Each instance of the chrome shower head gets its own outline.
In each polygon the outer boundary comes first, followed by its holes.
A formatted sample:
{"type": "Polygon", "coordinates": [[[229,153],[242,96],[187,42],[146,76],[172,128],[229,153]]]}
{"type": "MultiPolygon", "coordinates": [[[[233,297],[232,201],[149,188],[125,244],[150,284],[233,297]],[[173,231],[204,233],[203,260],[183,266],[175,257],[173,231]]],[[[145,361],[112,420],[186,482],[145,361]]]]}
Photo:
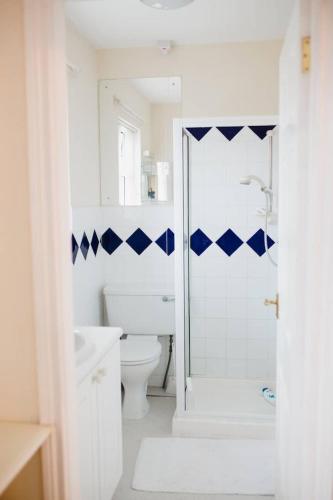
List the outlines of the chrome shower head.
{"type": "Polygon", "coordinates": [[[248,175],[250,176],[243,177],[240,179],[240,183],[244,185],[249,185],[254,181],[258,183],[262,191],[266,192],[267,190],[268,192],[268,188],[262,180],[258,177],[254,175],[248,175]]]}

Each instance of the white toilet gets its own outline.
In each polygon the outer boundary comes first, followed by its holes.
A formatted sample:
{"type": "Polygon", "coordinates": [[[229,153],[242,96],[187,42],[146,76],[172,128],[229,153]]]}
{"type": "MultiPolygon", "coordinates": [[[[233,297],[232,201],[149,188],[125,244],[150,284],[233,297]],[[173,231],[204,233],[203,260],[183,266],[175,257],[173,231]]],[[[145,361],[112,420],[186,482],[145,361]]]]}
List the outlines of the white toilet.
{"type": "Polygon", "coordinates": [[[107,285],[103,290],[105,302],[107,318],[110,326],[120,326],[128,337],[121,341],[121,377],[124,388],[123,414],[124,418],[133,419],[139,419],[145,416],[150,408],[146,396],[148,379],[158,365],[161,357],[161,345],[158,340],[158,336],[174,334],[174,306],[172,293],[168,291],[141,292],[135,291],[131,292],[127,291],[116,290],[107,285]]]}

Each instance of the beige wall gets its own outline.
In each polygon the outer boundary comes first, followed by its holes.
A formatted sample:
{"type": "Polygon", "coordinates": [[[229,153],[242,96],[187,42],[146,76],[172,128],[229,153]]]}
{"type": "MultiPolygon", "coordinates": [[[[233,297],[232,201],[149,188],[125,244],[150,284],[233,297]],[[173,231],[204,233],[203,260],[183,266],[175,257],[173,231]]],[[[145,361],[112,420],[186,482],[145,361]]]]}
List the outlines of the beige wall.
{"type": "Polygon", "coordinates": [[[278,63],[282,41],[266,41],[262,42],[235,43],[216,45],[175,47],[168,56],[162,55],[157,48],[117,49],[101,50],[97,51],[98,59],[98,78],[148,77],[159,76],[181,76],[183,92],[183,116],[188,118],[193,117],[208,117],[230,115],[247,115],[276,114],[278,110],[278,63]]]}
{"type": "MultiPolygon", "coordinates": [[[[156,47],[147,48],[96,50],[68,23],[67,30],[67,52],[68,60],[80,68],[77,75],[69,75],[69,114],[71,183],[72,203],[73,207],[88,206],[96,206],[100,204],[100,178],[98,128],[98,80],[162,76],[181,76],[183,98],[181,116],[189,118],[194,117],[209,117],[229,115],[245,115],[278,114],[278,64],[281,42],[271,41],[199,46],[186,46],[174,48],[169,55],[163,56],[156,47]]],[[[157,145],[163,130],[152,126],[152,148],[160,154],[157,145]]],[[[167,111],[152,107],[152,119],[165,121],[167,111]],[[158,111],[162,112],[159,119],[158,111]]]]}
{"type": "MultiPolygon", "coordinates": [[[[1,0],[0,5],[0,162],[2,172],[2,181],[0,187],[0,219],[1,235],[0,258],[0,294],[1,316],[0,351],[0,419],[36,422],[38,415],[38,405],[32,289],[31,239],[29,217],[29,190],[27,156],[26,104],[25,85],[23,13],[23,0],[1,0]]],[[[24,500],[40,500],[40,467],[33,467],[28,483],[16,482],[18,490],[25,488],[24,500]]],[[[11,495],[11,499],[23,500],[22,495],[11,495]]]]}

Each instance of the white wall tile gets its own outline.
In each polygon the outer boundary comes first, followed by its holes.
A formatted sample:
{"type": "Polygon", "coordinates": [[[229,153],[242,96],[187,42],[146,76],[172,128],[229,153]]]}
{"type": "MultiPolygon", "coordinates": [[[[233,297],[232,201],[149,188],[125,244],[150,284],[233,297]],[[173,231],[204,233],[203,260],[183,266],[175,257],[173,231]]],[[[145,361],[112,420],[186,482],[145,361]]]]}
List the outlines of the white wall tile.
{"type": "Polygon", "coordinates": [[[268,278],[266,277],[259,278],[249,277],[247,283],[247,296],[250,298],[264,298],[267,296],[268,286],[268,278]]]}
{"type": "Polygon", "coordinates": [[[191,356],[191,374],[194,375],[198,375],[205,376],[206,374],[206,358],[198,358],[193,356],[192,358],[191,356]]]}
{"type": "Polygon", "coordinates": [[[206,355],[208,359],[213,357],[218,358],[226,358],[226,339],[217,339],[207,338],[206,343],[206,355]]]}
{"type": "Polygon", "coordinates": [[[228,319],[227,322],[227,334],[228,338],[234,338],[234,339],[238,338],[243,339],[247,337],[248,335],[248,323],[247,319],[228,319]]]}
{"type": "Polygon", "coordinates": [[[217,298],[207,297],[206,299],[206,303],[205,316],[209,318],[225,318],[226,314],[226,299],[221,298],[217,298]]]}
{"type": "Polygon", "coordinates": [[[205,295],[205,280],[204,276],[197,276],[195,275],[190,277],[190,289],[191,297],[204,297],[205,295]]]}
{"type": "Polygon", "coordinates": [[[213,377],[226,377],[227,371],[227,367],[226,360],[221,358],[208,358],[206,364],[206,376],[213,377]]]}
{"type": "Polygon", "coordinates": [[[227,355],[228,359],[247,359],[247,339],[227,339],[227,355]]]}
{"type": "Polygon", "coordinates": [[[216,298],[225,298],[228,296],[227,289],[227,282],[225,277],[207,276],[205,282],[205,292],[207,297],[216,298]]]}
{"type": "Polygon", "coordinates": [[[250,359],[263,360],[261,359],[267,360],[268,358],[268,341],[265,339],[248,339],[248,359],[250,359]]]}
{"type": "Polygon", "coordinates": [[[267,360],[261,360],[260,363],[256,360],[248,360],[247,363],[248,364],[247,373],[249,378],[258,379],[268,379],[269,377],[268,363],[267,360]]]}
{"type": "Polygon", "coordinates": [[[205,336],[208,338],[226,338],[227,336],[227,322],[226,318],[205,318],[204,323],[205,336]]]}
{"type": "Polygon", "coordinates": [[[247,319],[248,315],[248,300],[244,298],[227,298],[226,301],[226,308],[227,306],[226,314],[228,319],[247,319]]]}
{"type": "Polygon", "coordinates": [[[204,337],[206,336],[205,322],[205,318],[201,318],[191,317],[190,320],[191,338],[204,337]]]}
{"type": "Polygon", "coordinates": [[[228,359],[227,362],[227,377],[230,378],[237,379],[242,378],[246,378],[247,376],[247,361],[246,359],[242,360],[234,359],[228,359]]]}
{"type": "Polygon", "coordinates": [[[192,338],[190,342],[190,344],[191,356],[196,357],[205,357],[206,355],[206,339],[202,338],[192,338]]]}
{"type": "Polygon", "coordinates": [[[229,276],[227,279],[227,297],[230,298],[246,298],[248,295],[248,282],[247,278],[233,277],[229,276]]]}
{"type": "Polygon", "coordinates": [[[276,320],[270,320],[262,319],[264,320],[248,319],[248,337],[254,339],[262,338],[266,339],[274,337],[274,343],[275,341],[276,320]]]}
{"type": "Polygon", "coordinates": [[[190,311],[191,317],[198,318],[203,318],[205,315],[205,299],[203,298],[192,297],[190,300],[190,311]]]}

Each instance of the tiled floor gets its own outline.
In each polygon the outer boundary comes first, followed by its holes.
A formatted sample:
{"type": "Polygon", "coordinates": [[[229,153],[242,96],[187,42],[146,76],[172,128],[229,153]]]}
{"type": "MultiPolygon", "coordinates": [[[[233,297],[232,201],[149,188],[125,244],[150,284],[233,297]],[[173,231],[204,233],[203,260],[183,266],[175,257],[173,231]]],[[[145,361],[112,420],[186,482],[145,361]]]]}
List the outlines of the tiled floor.
{"type": "Polygon", "coordinates": [[[255,500],[272,499],[273,497],[233,495],[206,495],[180,494],[140,492],[133,490],[131,486],[136,458],[142,438],[147,437],[169,436],[171,433],[171,422],[175,407],[175,398],[149,397],[151,407],[149,413],[144,419],[137,421],[124,421],[123,426],[124,454],[124,473],[113,500],[211,500],[215,499],[226,500],[255,500]]]}

